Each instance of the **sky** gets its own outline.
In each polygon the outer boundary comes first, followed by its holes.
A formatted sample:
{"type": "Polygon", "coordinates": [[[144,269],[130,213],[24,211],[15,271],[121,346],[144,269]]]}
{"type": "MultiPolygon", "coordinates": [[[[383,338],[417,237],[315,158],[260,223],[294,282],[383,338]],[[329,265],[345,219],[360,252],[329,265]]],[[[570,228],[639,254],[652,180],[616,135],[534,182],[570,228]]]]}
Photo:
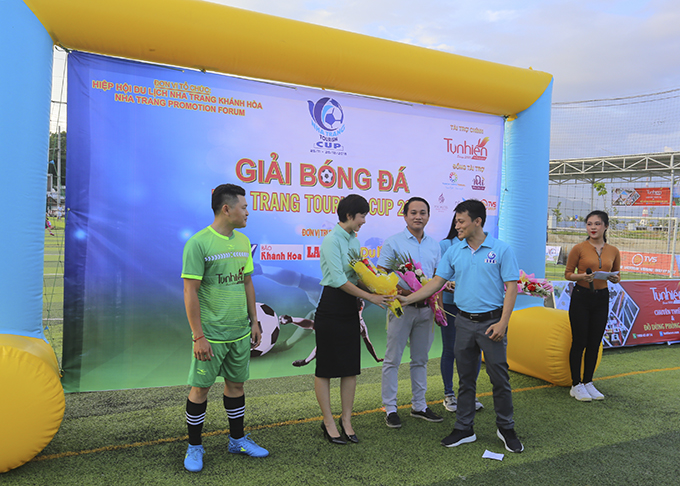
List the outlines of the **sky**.
{"type": "MultiPolygon", "coordinates": [[[[289,0],[282,1],[260,0],[210,0],[216,3],[358,33],[488,61],[547,72],[554,76],[553,103],[627,97],[676,89],[676,101],[680,100],[680,0],[627,1],[487,0],[465,1],[443,0],[289,0]]],[[[54,64],[53,100],[62,100],[63,59],[64,55],[59,55],[54,64]]],[[[659,145],[660,149],[680,150],[680,143],[669,143],[666,136],[659,145]]],[[[60,106],[53,106],[53,132],[57,123],[64,125],[63,114],[55,118],[60,106]]],[[[680,112],[675,111],[668,116],[680,116],[680,112]]]]}
{"type": "Polygon", "coordinates": [[[555,77],[553,101],[571,101],[641,94],[680,86],[680,2],[676,0],[640,1],[592,1],[514,0],[510,1],[398,0],[289,0],[274,2],[270,0],[211,0],[217,3],[335,28],[493,62],[548,72],[555,77]]]}

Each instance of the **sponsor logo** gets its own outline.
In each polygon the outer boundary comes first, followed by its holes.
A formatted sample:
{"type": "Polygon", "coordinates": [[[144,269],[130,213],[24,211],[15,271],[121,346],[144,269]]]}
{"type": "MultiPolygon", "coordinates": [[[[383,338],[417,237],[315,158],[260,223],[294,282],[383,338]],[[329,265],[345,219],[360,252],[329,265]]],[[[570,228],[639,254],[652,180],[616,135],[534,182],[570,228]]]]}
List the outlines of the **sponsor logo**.
{"type": "Polygon", "coordinates": [[[657,287],[651,287],[650,289],[652,292],[654,300],[666,304],[680,304],[680,292],[677,290],[664,288],[664,289],[657,291],[657,287]]]}
{"type": "Polygon", "coordinates": [[[657,263],[657,258],[658,257],[654,256],[639,254],[639,253],[634,255],[631,259],[631,263],[635,266],[639,266],[643,264],[644,263],[648,263],[653,264],[657,263]]]}
{"type": "MultiPolygon", "coordinates": [[[[453,164],[453,168],[454,170],[449,173],[448,177],[448,181],[442,183],[445,187],[450,188],[461,188],[466,185],[459,182],[459,177],[458,172],[454,169],[461,168],[460,164],[453,164]]],[[[467,170],[465,165],[463,165],[461,170],[467,170]]]]}
{"type": "Polygon", "coordinates": [[[497,262],[497,254],[493,251],[489,251],[484,262],[487,263],[492,264],[496,264],[497,262]]]}
{"type": "Polygon", "coordinates": [[[320,245],[309,245],[305,246],[305,259],[308,260],[320,260],[320,245]]]}
{"type": "Polygon", "coordinates": [[[304,250],[303,245],[283,244],[260,244],[260,261],[298,261],[303,260],[304,250]]]}
{"type": "MultiPolygon", "coordinates": [[[[307,101],[313,127],[317,133],[319,138],[313,145],[310,151],[313,153],[318,153],[338,155],[347,155],[339,137],[345,130],[344,112],[339,102],[332,98],[324,97],[314,102],[310,100],[307,101]]],[[[336,175],[330,173],[325,177],[333,177],[336,175]]]]}
{"type": "Polygon", "coordinates": [[[441,213],[448,212],[449,206],[445,204],[446,200],[443,193],[442,193],[438,196],[437,201],[437,203],[433,205],[434,212],[435,211],[441,213]]]}
{"type": "Polygon", "coordinates": [[[451,153],[459,158],[485,161],[488,156],[488,150],[485,146],[489,141],[489,137],[486,137],[478,139],[477,144],[469,144],[464,139],[463,143],[458,144],[454,143],[453,139],[444,137],[445,142],[446,140],[447,153],[451,153]]]}
{"type": "Polygon", "coordinates": [[[484,181],[484,178],[480,175],[477,174],[473,179],[471,186],[472,190],[484,190],[486,189],[484,181]]]}
{"type": "Polygon", "coordinates": [[[243,268],[241,268],[238,274],[228,273],[230,274],[216,274],[217,279],[219,284],[227,284],[225,285],[238,284],[243,283],[245,275],[244,276],[243,268]]]}
{"type": "Polygon", "coordinates": [[[484,205],[488,214],[494,214],[496,213],[498,208],[497,206],[497,202],[496,200],[486,199],[482,199],[481,201],[484,205]]]}

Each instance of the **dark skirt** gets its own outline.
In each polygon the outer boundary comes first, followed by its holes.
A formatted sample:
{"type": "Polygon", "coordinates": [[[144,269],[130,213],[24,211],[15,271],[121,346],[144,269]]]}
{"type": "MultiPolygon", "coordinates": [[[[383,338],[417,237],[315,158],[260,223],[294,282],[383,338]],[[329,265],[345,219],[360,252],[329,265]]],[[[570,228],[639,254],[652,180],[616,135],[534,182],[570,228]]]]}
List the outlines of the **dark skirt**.
{"type": "Polygon", "coordinates": [[[360,375],[361,342],[359,314],[357,298],[337,288],[325,286],[316,312],[314,325],[317,349],[315,377],[331,378],[360,375]]]}

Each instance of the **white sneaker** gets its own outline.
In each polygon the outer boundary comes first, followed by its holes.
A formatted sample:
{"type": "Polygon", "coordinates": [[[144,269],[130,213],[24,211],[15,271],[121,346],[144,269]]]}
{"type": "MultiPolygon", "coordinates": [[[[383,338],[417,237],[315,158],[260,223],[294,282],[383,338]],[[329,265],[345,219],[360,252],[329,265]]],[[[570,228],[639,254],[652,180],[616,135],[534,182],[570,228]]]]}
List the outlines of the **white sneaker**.
{"type": "Polygon", "coordinates": [[[587,392],[591,397],[594,400],[602,400],[605,398],[604,395],[595,388],[593,382],[588,382],[590,383],[585,384],[584,387],[587,392]]]}
{"type": "Polygon", "coordinates": [[[572,386],[570,391],[570,395],[580,401],[588,401],[586,402],[592,401],[592,398],[582,383],[577,384],[579,385],[572,386]]]}
{"type": "Polygon", "coordinates": [[[456,412],[457,408],[457,400],[455,396],[453,395],[449,395],[451,396],[445,396],[444,401],[443,403],[446,410],[450,412],[456,412]]]}
{"type": "Polygon", "coordinates": [[[475,410],[478,411],[484,408],[483,404],[478,400],[476,398],[475,403],[475,410]]]}

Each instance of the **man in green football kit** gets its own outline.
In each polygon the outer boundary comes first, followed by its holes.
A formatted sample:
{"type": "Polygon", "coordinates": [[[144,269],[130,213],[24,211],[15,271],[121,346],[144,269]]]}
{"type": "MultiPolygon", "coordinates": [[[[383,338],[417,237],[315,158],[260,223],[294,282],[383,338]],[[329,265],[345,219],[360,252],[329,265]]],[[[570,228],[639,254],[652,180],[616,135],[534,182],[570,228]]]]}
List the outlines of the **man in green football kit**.
{"type": "Polygon", "coordinates": [[[261,330],[258,324],[255,303],[255,293],[251,277],[253,266],[250,241],[246,236],[234,229],[246,227],[248,213],[244,188],[230,183],[217,186],[212,195],[212,206],[215,216],[213,223],[190,238],[184,247],[182,276],[184,283],[184,302],[193,337],[193,356],[188,382],[191,387],[186,406],[186,417],[189,435],[189,444],[184,463],[186,470],[197,472],[202,469],[204,450],[201,437],[207,405],[208,392],[218,376],[223,376],[225,383],[223,399],[229,422],[229,452],[257,457],[267,457],[268,451],[254,443],[244,432],[245,398],[243,384],[249,377],[250,345],[257,346],[261,339],[261,330]]]}

